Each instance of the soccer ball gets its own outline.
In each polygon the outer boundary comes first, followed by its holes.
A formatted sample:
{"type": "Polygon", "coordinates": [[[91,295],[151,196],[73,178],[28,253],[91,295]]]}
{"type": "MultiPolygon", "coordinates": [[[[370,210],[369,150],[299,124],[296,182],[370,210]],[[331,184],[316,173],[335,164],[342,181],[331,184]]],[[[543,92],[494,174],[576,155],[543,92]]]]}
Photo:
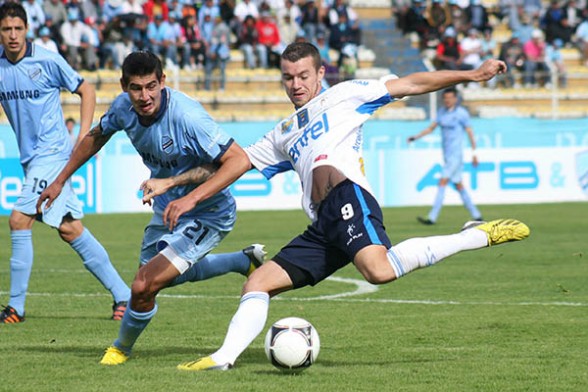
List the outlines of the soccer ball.
{"type": "Polygon", "coordinates": [[[316,330],[311,323],[301,318],[293,317],[288,317],[275,322],[268,331],[265,338],[265,351],[268,358],[274,366],[281,370],[288,371],[300,371],[309,367],[315,362],[320,350],[320,342],[318,334],[316,330]]]}

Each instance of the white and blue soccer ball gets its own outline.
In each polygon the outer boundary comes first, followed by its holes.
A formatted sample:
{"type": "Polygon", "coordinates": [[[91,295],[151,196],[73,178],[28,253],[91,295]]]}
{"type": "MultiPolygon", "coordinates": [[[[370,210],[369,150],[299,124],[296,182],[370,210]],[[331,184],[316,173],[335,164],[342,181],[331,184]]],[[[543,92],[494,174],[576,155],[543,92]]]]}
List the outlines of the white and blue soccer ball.
{"type": "Polygon", "coordinates": [[[318,333],[311,323],[301,318],[295,317],[288,317],[275,322],[268,331],[265,338],[265,351],[268,358],[274,366],[281,370],[288,371],[301,371],[311,366],[317,359],[320,349],[320,342],[318,333]]]}

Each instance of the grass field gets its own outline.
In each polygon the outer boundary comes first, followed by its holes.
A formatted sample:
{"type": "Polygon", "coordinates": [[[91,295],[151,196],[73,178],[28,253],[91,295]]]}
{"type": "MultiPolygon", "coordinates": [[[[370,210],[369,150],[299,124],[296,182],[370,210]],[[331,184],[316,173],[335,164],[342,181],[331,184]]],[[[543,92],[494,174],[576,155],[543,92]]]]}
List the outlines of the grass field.
{"type": "MultiPolygon", "coordinates": [[[[229,321],[236,308],[243,278],[235,274],[167,290],[159,294],[159,312],[136,345],[132,361],[114,368],[97,365],[103,351],[117,335],[119,323],[109,320],[111,299],[84,268],[74,252],[44,225],[35,225],[35,263],[29,288],[26,323],[0,326],[0,391],[436,391],[588,391],[588,203],[534,205],[482,206],[485,218],[514,217],[525,221],[532,229],[531,237],[523,242],[459,254],[431,268],[417,271],[391,284],[377,287],[362,286],[360,276],[351,265],[335,275],[349,280],[328,280],[317,286],[283,294],[271,303],[269,322],[291,315],[309,319],[320,333],[322,349],[316,365],[298,375],[283,374],[269,364],[263,350],[263,335],[253,342],[230,372],[184,373],[176,370],[176,364],[211,353],[221,344],[229,321]],[[364,294],[362,288],[374,290],[364,294]]],[[[233,251],[254,242],[266,243],[270,256],[307,225],[306,216],[297,212],[240,212],[237,226],[218,251],[233,251]]],[[[86,216],[85,223],[106,247],[124,279],[130,283],[136,269],[139,245],[148,214],[86,216]]],[[[425,208],[385,209],[385,218],[393,243],[409,237],[442,234],[456,231],[467,218],[463,207],[446,207],[437,226],[419,226],[414,216],[427,212],[425,208]]],[[[10,243],[6,217],[0,217],[0,304],[8,301],[10,243]]]]}

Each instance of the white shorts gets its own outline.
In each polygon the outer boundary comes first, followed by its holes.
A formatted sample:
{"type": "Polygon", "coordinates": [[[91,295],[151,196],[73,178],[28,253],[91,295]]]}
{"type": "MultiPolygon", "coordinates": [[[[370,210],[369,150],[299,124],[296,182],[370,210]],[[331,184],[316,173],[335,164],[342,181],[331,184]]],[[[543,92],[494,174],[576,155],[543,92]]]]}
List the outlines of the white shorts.
{"type": "MultiPolygon", "coordinates": [[[[13,209],[27,215],[37,215],[36,204],[42,191],[51,184],[66,164],[68,161],[55,161],[57,162],[45,163],[42,165],[30,165],[27,169],[21,193],[15,204],[13,209]]],[[[82,205],[75,194],[70,179],[65,184],[60,195],[53,203],[49,209],[45,209],[43,204],[42,215],[36,218],[54,228],[59,228],[62,222],[64,217],[69,216],[75,219],[81,219],[83,215],[82,205]]]]}
{"type": "Polygon", "coordinates": [[[184,272],[192,265],[212,251],[231,230],[218,230],[218,224],[208,221],[203,217],[181,217],[173,232],[169,231],[168,227],[164,226],[161,214],[155,213],[150,222],[146,227],[141,248],[140,261],[141,265],[145,264],[159,253],[165,256],[178,270],[180,274],[184,272]]]}

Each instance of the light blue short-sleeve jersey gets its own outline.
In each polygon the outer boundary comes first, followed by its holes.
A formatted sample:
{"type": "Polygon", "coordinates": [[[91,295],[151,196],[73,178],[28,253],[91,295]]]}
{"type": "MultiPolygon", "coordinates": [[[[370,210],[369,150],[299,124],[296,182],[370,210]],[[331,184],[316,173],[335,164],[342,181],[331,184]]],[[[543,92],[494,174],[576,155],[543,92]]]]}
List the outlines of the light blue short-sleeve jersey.
{"type": "MultiPolygon", "coordinates": [[[[141,124],[127,93],[120,94],[100,121],[102,133],[107,135],[120,130],[124,130],[145,164],[151,172],[151,178],[165,178],[177,175],[203,164],[218,162],[233,142],[232,138],[222,130],[198,102],[184,94],[166,87],[162,92],[161,108],[156,121],[147,127],[141,124]]],[[[202,213],[224,215],[228,209],[235,209],[235,202],[227,188],[200,204],[186,215],[196,216],[202,213]]],[[[155,198],[154,207],[155,212],[162,212],[169,202],[184,196],[193,190],[197,185],[174,187],[164,194],[155,198]]]]}
{"type": "Polygon", "coordinates": [[[456,106],[453,110],[449,110],[446,108],[439,109],[437,116],[437,122],[441,128],[443,153],[445,157],[454,156],[461,157],[463,154],[463,144],[466,128],[471,126],[469,113],[463,106],[456,106]]]}
{"type": "Polygon", "coordinates": [[[16,135],[20,153],[21,164],[25,167],[30,164],[41,164],[55,160],[67,160],[71,152],[72,145],[66,128],[61,105],[60,94],[61,89],[65,89],[71,92],[75,92],[83,82],[83,78],[64,60],[62,56],[27,42],[25,57],[16,63],[11,63],[2,48],[0,54],[0,102],[16,135]]]}

